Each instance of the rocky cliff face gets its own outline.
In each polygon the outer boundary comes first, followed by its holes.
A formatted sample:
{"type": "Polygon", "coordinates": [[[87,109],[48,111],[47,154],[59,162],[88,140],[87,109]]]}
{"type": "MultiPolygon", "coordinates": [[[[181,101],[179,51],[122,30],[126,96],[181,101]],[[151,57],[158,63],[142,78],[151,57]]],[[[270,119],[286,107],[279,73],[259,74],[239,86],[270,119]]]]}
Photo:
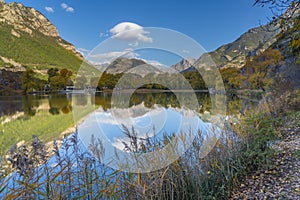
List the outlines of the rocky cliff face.
{"type": "Polygon", "coordinates": [[[3,3],[0,2],[1,6],[0,7],[0,21],[1,23],[5,23],[14,27],[14,29],[26,32],[30,34],[32,34],[34,29],[42,33],[47,36],[55,37],[59,37],[58,31],[57,30],[55,26],[46,18],[39,12],[34,9],[35,8],[30,8],[26,7],[19,3],[14,3],[6,4],[2,2],[3,3]]]}
{"type": "Polygon", "coordinates": [[[196,60],[192,58],[188,58],[184,59],[178,63],[170,67],[180,72],[183,71],[184,71],[189,68],[192,67],[192,66],[196,60]]]}
{"type": "Polygon", "coordinates": [[[2,23],[3,24],[10,25],[14,28],[11,30],[11,34],[17,37],[20,37],[17,31],[21,31],[27,33],[32,36],[34,36],[34,32],[37,31],[41,33],[46,36],[52,37],[56,39],[58,43],[66,49],[75,53],[78,57],[82,58],[81,54],[76,51],[73,45],[67,42],[60,37],[57,28],[42,14],[38,11],[33,8],[26,7],[20,3],[11,3],[7,4],[2,0],[0,0],[0,27],[2,23]]]}

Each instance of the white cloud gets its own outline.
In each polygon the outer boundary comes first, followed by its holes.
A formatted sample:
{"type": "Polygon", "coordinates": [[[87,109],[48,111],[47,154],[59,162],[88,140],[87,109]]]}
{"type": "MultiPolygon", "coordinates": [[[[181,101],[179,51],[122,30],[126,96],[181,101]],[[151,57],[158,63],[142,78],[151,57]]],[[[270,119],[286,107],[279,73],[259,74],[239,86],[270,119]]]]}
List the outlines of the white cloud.
{"type": "Polygon", "coordinates": [[[140,44],[138,43],[140,42],[136,41],[133,43],[129,43],[129,46],[136,47],[140,44]]]}
{"type": "MultiPolygon", "coordinates": [[[[168,66],[156,60],[149,60],[141,58],[139,54],[133,51],[133,49],[129,48],[122,51],[114,51],[105,53],[97,54],[93,54],[89,55],[90,61],[95,64],[100,64],[98,65],[104,64],[106,65],[111,63],[114,60],[119,57],[135,58],[143,61],[153,66],[155,66],[161,69],[168,67],[168,66]]],[[[79,51],[85,55],[90,52],[85,52],[89,50],[87,50],[80,48],[77,50],[79,51]]]]}
{"type": "Polygon", "coordinates": [[[147,63],[148,64],[153,65],[151,66],[155,66],[159,68],[163,68],[168,67],[168,66],[156,60],[149,60],[137,57],[135,58],[138,59],[139,59],[147,63]]]}
{"type": "Polygon", "coordinates": [[[74,8],[69,6],[65,3],[61,3],[61,5],[62,9],[63,9],[67,12],[72,12],[73,13],[75,11],[74,8]]]}
{"type": "Polygon", "coordinates": [[[78,48],[79,51],[87,52],[91,51],[84,48],[78,48]]]}
{"type": "Polygon", "coordinates": [[[116,38],[130,42],[131,46],[137,46],[138,44],[138,42],[143,42],[150,43],[154,42],[152,38],[148,36],[149,32],[146,32],[143,27],[137,24],[129,22],[123,22],[118,24],[111,29],[110,30],[111,35],[112,33],[112,37],[116,38]]]}
{"type": "Polygon", "coordinates": [[[90,53],[90,50],[88,50],[83,48],[79,48],[76,50],[84,56],[84,57],[90,53]]]}
{"type": "Polygon", "coordinates": [[[65,10],[68,12],[72,12],[73,13],[74,12],[74,8],[70,7],[69,7],[65,10]]]}
{"type": "Polygon", "coordinates": [[[51,7],[45,7],[45,10],[49,13],[53,13],[54,11],[55,10],[51,7]]]}
{"type": "Polygon", "coordinates": [[[119,57],[135,58],[139,56],[140,55],[136,53],[131,49],[126,49],[123,51],[115,51],[104,53],[91,55],[88,57],[92,58],[92,61],[97,63],[100,64],[104,63],[105,64],[109,63],[115,59],[119,57]]]}
{"type": "Polygon", "coordinates": [[[68,7],[69,6],[65,3],[62,3],[61,6],[63,9],[67,9],[68,7]]]}
{"type": "Polygon", "coordinates": [[[104,33],[102,32],[98,35],[102,38],[103,37],[108,37],[110,35],[108,33],[104,33]]]}

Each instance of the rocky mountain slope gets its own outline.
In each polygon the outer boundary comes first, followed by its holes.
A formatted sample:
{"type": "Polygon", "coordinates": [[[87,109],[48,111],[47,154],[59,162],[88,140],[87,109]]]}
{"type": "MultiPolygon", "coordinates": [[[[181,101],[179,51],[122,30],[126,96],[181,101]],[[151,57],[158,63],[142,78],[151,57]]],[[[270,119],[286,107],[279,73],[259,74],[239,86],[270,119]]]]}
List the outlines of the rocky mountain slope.
{"type": "Polygon", "coordinates": [[[125,72],[135,67],[140,65],[144,65],[147,64],[147,63],[141,60],[132,58],[131,59],[123,57],[119,58],[118,58],[111,62],[106,69],[106,72],[110,74],[116,74],[120,73],[125,72]]]}
{"type": "MultiPolygon", "coordinates": [[[[266,26],[262,26],[251,29],[245,33],[241,35],[238,39],[231,43],[223,45],[214,51],[208,53],[218,68],[223,68],[232,67],[241,68],[245,65],[246,57],[250,55],[255,55],[271,46],[276,40],[276,36],[278,33],[278,31],[272,31],[266,26]]],[[[183,72],[186,71],[194,71],[193,66],[187,67],[186,62],[182,61],[172,67],[183,72]]],[[[205,59],[207,65],[207,54],[202,55],[194,64],[201,64],[205,59]]]]}
{"type": "Polygon", "coordinates": [[[126,73],[135,74],[143,77],[149,74],[162,74],[167,73],[171,74],[177,72],[172,68],[170,68],[158,65],[152,65],[143,60],[140,59],[132,58],[121,57],[116,59],[109,64],[105,70],[108,74],[113,74],[126,73]]]}
{"type": "Polygon", "coordinates": [[[267,26],[260,26],[262,27],[257,27],[249,30],[245,33],[241,35],[238,39],[231,43],[224,45],[220,47],[216,50],[210,53],[211,57],[219,68],[228,67],[235,67],[240,68],[244,66],[246,58],[246,56],[258,54],[256,53],[263,51],[272,45],[276,40],[275,36],[278,34],[278,31],[270,31],[267,26]]]}
{"type": "Polygon", "coordinates": [[[186,58],[184,59],[183,59],[178,63],[174,65],[173,65],[170,67],[180,72],[183,71],[184,71],[192,66],[196,60],[192,58],[186,58]]]}
{"type": "MultiPolygon", "coordinates": [[[[217,49],[216,50],[206,54],[203,54],[199,59],[194,62],[195,65],[181,71],[182,73],[188,71],[195,71],[194,66],[209,68],[209,66],[215,65],[219,68],[227,68],[231,67],[236,68],[243,68],[246,62],[246,58],[249,56],[255,56],[269,48],[278,49],[284,57],[284,61],[280,63],[280,66],[277,72],[277,75],[286,78],[290,82],[292,87],[296,88],[300,88],[300,72],[299,63],[295,61],[299,58],[299,54],[290,54],[290,39],[288,33],[284,34],[280,39],[279,37],[280,29],[275,29],[267,25],[255,28],[254,28],[241,35],[238,39],[231,43],[222,46],[217,49]],[[209,64],[211,60],[215,62],[210,64],[209,64]],[[277,31],[269,31],[273,29],[277,31]],[[207,59],[210,57],[212,59],[207,59]]],[[[299,26],[297,30],[297,27],[294,32],[299,32],[299,26]]]]}
{"type": "Polygon", "coordinates": [[[26,7],[19,3],[11,3],[7,4],[2,0],[0,0],[0,66],[1,68],[5,67],[17,71],[24,69],[22,66],[29,66],[38,69],[46,69],[50,67],[56,67],[61,68],[66,67],[75,70],[79,67],[83,59],[81,55],[76,51],[74,46],[61,38],[56,27],[43,15],[38,11],[33,8],[26,7]]]}

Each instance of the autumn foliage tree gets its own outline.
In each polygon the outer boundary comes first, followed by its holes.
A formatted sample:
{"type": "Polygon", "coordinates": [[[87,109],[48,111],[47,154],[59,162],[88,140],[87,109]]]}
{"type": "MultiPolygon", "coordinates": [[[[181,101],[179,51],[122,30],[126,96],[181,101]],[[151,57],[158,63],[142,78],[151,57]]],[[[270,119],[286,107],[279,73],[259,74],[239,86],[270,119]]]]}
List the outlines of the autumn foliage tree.
{"type": "Polygon", "coordinates": [[[232,67],[228,68],[224,68],[220,70],[221,75],[226,89],[229,90],[235,89],[239,89],[242,81],[243,79],[241,74],[241,70],[239,68],[235,68],[232,67]]]}
{"type": "Polygon", "coordinates": [[[249,89],[260,89],[264,91],[267,90],[265,89],[273,83],[272,75],[274,75],[276,71],[276,67],[277,67],[279,63],[283,58],[279,50],[269,49],[259,55],[255,56],[252,60],[248,59],[246,63],[245,68],[246,85],[247,85],[249,89]]]}

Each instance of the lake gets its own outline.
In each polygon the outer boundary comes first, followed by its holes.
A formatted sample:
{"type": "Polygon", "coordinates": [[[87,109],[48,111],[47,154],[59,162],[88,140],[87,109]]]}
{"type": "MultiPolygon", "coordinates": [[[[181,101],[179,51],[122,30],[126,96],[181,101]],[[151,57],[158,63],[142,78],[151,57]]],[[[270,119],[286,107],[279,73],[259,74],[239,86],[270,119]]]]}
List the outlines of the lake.
{"type": "MultiPolygon", "coordinates": [[[[37,135],[40,139],[46,143],[56,139],[62,138],[62,133],[70,134],[75,130],[69,128],[74,126],[74,106],[82,106],[91,105],[97,108],[101,108],[105,112],[110,111],[112,104],[112,93],[105,92],[94,95],[84,94],[61,94],[39,95],[9,96],[0,96],[0,155],[2,155],[13,145],[19,142],[23,141],[27,142],[31,140],[32,135],[37,135]]],[[[177,96],[171,92],[147,92],[139,93],[135,92],[130,96],[129,107],[142,104],[147,108],[151,108],[155,105],[159,105],[166,108],[170,107],[175,108],[182,107],[177,96]]],[[[228,98],[226,103],[228,115],[238,116],[246,109],[254,104],[246,100],[240,99],[235,96],[231,98],[228,98]]],[[[200,114],[209,113],[212,106],[209,93],[199,93],[195,93],[199,104],[199,109],[194,111],[200,114]]],[[[76,113],[77,118],[82,118],[88,114],[91,110],[83,110],[80,114],[76,113]]],[[[189,93],[184,93],[182,98],[187,99],[191,96],[189,93]]],[[[118,98],[120,102],[124,96],[126,101],[126,95],[120,94],[118,98]]]]}

